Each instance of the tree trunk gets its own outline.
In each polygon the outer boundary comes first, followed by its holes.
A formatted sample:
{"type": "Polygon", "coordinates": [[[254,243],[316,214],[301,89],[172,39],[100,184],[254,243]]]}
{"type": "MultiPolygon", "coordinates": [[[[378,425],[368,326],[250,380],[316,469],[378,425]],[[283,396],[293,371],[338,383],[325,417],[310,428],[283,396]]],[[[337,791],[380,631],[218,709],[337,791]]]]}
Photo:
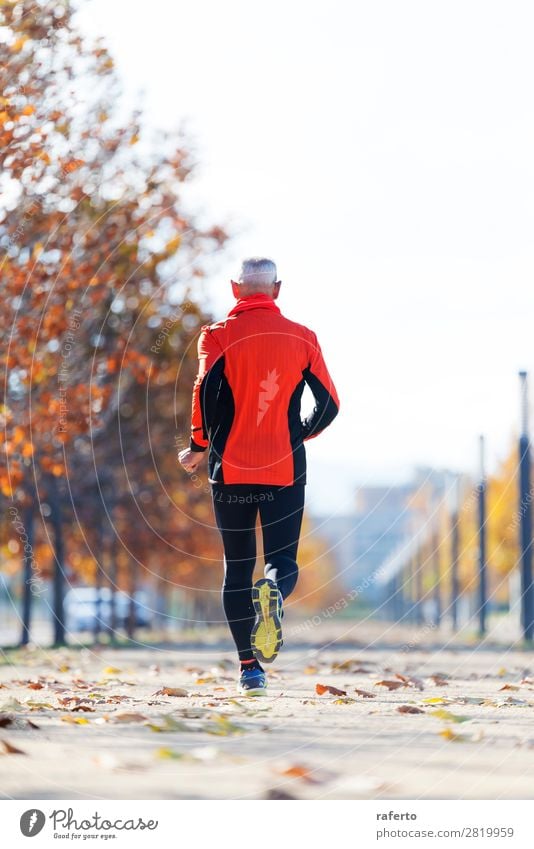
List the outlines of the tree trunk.
{"type": "Polygon", "coordinates": [[[22,629],[20,645],[25,646],[29,644],[30,640],[32,605],[33,596],[32,589],[32,583],[33,573],[32,569],[34,540],[34,516],[35,502],[32,498],[23,513],[23,517],[24,529],[26,537],[23,548],[23,564],[22,629]]]}
{"type": "Polygon", "coordinates": [[[51,512],[51,522],[53,530],[54,550],[53,595],[54,639],[54,646],[60,646],[65,644],[65,627],[64,606],[65,584],[64,553],[64,547],[61,504],[61,498],[57,478],[51,474],[48,478],[48,487],[51,512]]]}
{"type": "Polygon", "coordinates": [[[117,630],[118,624],[117,620],[116,601],[117,577],[118,573],[117,564],[117,536],[113,527],[111,537],[108,543],[109,560],[108,567],[108,572],[111,595],[110,600],[110,620],[109,624],[110,634],[110,640],[112,644],[116,642],[117,630]]]}
{"type": "Polygon", "coordinates": [[[130,574],[130,583],[129,590],[130,594],[129,605],[126,628],[128,638],[133,639],[135,634],[136,622],[135,597],[135,593],[137,586],[137,576],[138,566],[137,561],[131,559],[130,574]]]}

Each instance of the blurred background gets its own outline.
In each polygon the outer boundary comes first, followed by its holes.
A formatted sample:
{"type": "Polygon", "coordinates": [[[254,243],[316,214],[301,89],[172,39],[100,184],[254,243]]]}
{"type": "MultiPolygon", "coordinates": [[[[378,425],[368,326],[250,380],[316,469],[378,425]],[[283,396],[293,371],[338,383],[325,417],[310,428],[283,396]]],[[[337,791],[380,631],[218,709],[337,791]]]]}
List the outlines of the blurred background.
{"type": "Polygon", "coordinates": [[[222,565],[205,472],[189,478],[177,465],[177,451],[186,446],[199,326],[226,313],[232,304],[229,280],[243,256],[261,254],[275,258],[283,284],[280,304],[284,313],[316,330],[341,397],[342,411],[332,428],[309,445],[308,507],[300,552],[301,580],[288,612],[294,640],[348,639],[352,621],[391,624],[492,639],[531,640],[534,628],[528,378],[533,359],[531,325],[534,120],[529,102],[534,60],[528,39],[534,11],[521,1],[505,11],[496,2],[451,2],[445,8],[422,2],[269,4],[268,10],[246,2],[165,3],[19,0],[1,4],[0,221],[2,399],[0,645],[225,639],[219,595],[222,565]]]}

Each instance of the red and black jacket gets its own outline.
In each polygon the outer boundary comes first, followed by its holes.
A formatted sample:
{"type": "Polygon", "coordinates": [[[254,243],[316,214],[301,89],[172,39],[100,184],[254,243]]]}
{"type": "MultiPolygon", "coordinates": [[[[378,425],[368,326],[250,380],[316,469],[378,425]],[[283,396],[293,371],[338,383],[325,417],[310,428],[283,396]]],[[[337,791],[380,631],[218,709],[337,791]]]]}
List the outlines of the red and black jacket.
{"type": "Polygon", "coordinates": [[[339,401],[334,385],[326,367],[316,335],[309,329],[284,317],[271,297],[261,294],[239,300],[224,321],[202,327],[198,345],[199,369],[193,392],[191,450],[204,451],[209,445],[208,468],[210,481],[229,484],[240,483],[282,486],[306,482],[306,460],[303,442],[314,437],[330,424],[338,413],[339,401]],[[303,422],[300,413],[301,397],[306,383],[315,397],[315,409],[303,422]]]}

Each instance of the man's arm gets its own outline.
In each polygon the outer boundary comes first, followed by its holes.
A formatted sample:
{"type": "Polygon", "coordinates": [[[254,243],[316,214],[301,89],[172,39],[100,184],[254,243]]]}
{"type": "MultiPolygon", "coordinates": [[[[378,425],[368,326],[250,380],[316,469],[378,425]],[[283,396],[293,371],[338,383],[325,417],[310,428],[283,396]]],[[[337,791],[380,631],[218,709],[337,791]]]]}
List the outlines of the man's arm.
{"type": "Polygon", "coordinates": [[[314,411],[303,421],[303,437],[305,441],[316,436],[330,424],[339,412],[339,400],[336,389],[326,366],[319,343],[315,334],[310,331],[310,359],[308,367],[303,371],[304,379],[312,391],[315,401],[314,411]]]}
{"type": "Polygon", "coordinates": [[[204,326],[202,330],[198,341],[198,356],[199,362],[198,371],[193,387],[190,447],[179,453],[179,459],[186,470],[194,472],[208,446],[208,437],[205,413],[205,393],[211,370],[215,364],[222,357],[223,353],[208,326],[204,326]]]}

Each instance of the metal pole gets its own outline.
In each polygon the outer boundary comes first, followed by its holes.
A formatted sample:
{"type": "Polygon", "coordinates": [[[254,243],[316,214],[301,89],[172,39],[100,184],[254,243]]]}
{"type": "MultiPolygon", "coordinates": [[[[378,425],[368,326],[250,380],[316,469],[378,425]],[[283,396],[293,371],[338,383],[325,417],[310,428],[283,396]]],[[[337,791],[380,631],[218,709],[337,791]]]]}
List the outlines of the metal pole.
{"type": "Polygon", "coordinates": [[[521,612],[521,620],[523,635],[526,640],[532,640],[534,636],[534,601],[532,581],[532,535],[531,486],[531,458],[528,413],[528,382],[527,373],[523,371],[519,373],[520,379],[521,407],[521,431],[519,440],[520,514],[521,612]]]}
{"type": "Polygon", "coordinates": [[[484,437],[482,434],[479,439],[480,451],[480,476],[478,486],[478,562],[479,584],[479,631],[482,636],[486,633],[487,599],[487,575],[486,552],[486,507],[487,485],[485,470],[485,444],[484,437]]]}
{"type": "Polygon", "coordinates": [[[423,568],[423,554],[421,546],[420,544],[416,550],[414,557],[415,581],[415,593],[416,597],[415,604],[415,622],[418,626],[423,624],[423,576],[422,572],[423,568]]]}
{"type": "Polygon", "coordinates": [[[434,613],[435,617],[435,624],[439,627],[441,620],[442,611],[441,594],[440,545],[439,531],[436,530],[432,537],[432,551],[434,588],[433,592],[435,609],[434,613]]]}
{"type": "Polygon", "coordinates": [[[453,507],[451,518],[451,601],[450,605],[451,609],[451,623],[453,631],[456,631],[458,627],[458,611],[459,589],[459,483],[458,476],[455,476],[454,486],[453,507]]]}

